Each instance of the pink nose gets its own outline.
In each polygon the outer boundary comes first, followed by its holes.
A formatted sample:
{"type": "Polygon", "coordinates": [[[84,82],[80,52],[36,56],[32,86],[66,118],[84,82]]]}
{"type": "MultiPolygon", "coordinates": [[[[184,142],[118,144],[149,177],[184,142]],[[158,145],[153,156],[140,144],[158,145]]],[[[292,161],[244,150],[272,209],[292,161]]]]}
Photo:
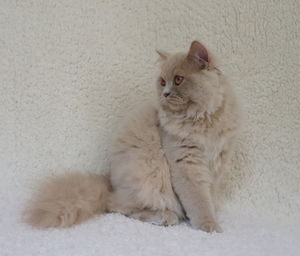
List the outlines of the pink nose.
{"type": "Polygon", "coordinates": [[[166,92],[162,94],[166,97],[167,97],[171,94],[170,93],[166,92]]]}

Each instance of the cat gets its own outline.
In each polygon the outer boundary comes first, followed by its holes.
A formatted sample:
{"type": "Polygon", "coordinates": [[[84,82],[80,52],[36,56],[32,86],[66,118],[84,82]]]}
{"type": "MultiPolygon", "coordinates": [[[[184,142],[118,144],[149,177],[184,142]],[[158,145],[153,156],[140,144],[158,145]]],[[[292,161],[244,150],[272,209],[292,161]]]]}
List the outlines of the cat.
{"type": "Polygon", "coordinates": [[[223,232],[216,218],[216,209],[215,195],[223,174],[230,166],[231,157],[241,121],[241,117],[238,104],[234,92],[223,74],[217,67],[214,59],[203,44],[197,41],[193,41],[187,54],[179,53],[172,55],[158,50],[161,62],[161,71],[156,83],[158,97],[156,102],[147,104],[132,113],[121,125],[112,146],[109,175],[105,176],[99,176],[75,173],[51,179],[42,185],[28,206],[25,212],[25,221],[35,227],[43,228],[52,227],[67,227],[84,221],[98,214],[109,212],[117,212],[136,219],[160,225],[177,225],[185,216],[189,219],[192,227],[208,232],[223,232]]]}

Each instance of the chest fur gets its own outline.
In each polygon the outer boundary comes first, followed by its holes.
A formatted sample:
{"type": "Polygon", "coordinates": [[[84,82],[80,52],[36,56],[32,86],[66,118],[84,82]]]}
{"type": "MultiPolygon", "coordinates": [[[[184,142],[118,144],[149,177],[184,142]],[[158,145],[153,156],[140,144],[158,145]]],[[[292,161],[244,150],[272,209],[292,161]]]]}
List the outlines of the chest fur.
{"type": "Polygon", "coordinates": [[[217,172],[220,166],[220,160],[222,153],[226,147],[228,142],[231,137],[230,129],[219,122],[211,122],[208,120],[196,121],[191,121],[178,118],[166,119],[162,117],[161,121],[162,129],[162,137],[165,150],[170,163],[173,164],[182,164],[186,163],[195,165],[200,164],[207,166],[211,172],[217,172]]]}

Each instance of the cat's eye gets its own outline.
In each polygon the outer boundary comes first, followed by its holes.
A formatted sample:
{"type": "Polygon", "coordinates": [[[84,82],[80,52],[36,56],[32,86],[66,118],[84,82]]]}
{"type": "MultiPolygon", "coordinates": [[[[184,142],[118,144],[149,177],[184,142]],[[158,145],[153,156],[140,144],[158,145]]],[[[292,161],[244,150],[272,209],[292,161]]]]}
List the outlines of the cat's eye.
{"type": "Polygon", "coordinates": [[[165,80],[161,78],[160,81],[160,85],[164,87],[166,84],[165,80]]]}
{"type": "Polygon", "coordinates": [[[181,76],[176,75],[174,78],[174,82],[176,85],[180,85],[184,79],[184,78],[185,77],[181,76]]]}

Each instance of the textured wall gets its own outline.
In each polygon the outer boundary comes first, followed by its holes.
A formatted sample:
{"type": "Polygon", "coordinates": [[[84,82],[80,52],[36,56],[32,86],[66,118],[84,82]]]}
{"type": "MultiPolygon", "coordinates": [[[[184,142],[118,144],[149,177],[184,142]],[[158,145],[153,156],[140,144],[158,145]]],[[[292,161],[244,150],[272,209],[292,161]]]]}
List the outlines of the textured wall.
{"type": "Polygon", "coordinates": [[[228,178],[228,184],[225,192],[229,207],[247,209],[256,211],[296,215],[300,211],[299,184],[300,180],[299,163],[300,156],[299,41],[299,1],[286,0],[225,1],[185,1],[156,0],[150,1],[67,0],[61,1],[1,0],[0,5],[0,138],[1,190],[8,183],[18,187],[31,187],[40,177],[67,169],[97,172],[107,168],[110,138],[121,117],[136,103],[140,103],[153,95],[157,69],[155,48],[165,49],[171,52],[187,50],[191,41],[197,39],[205,43],[222,61],[222,68],[229,76],[242,99],[246,117],[246,124],[232,174],[228,178]]]}

